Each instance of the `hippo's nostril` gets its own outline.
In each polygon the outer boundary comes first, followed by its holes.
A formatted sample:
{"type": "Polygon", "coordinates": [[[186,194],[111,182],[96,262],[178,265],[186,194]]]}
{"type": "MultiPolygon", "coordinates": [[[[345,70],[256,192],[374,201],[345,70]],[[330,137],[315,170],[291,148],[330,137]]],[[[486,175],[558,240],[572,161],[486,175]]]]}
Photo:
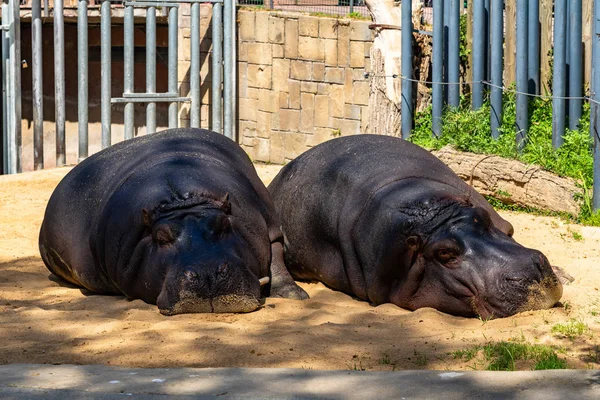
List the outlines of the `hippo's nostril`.
{"type": "Polygon", "coordinates": [[[223,275],[227,273],[229,268],[229,264],[227,263],[223,263],[225,264],[220,265],[217,270],[217,275],[223,275]]]}
{"type": "Polygon", "coordinates": [[[505,280],[511,282],[523,282],[524,280],[524,278],[518,277],[506,277],[505,280]]]}

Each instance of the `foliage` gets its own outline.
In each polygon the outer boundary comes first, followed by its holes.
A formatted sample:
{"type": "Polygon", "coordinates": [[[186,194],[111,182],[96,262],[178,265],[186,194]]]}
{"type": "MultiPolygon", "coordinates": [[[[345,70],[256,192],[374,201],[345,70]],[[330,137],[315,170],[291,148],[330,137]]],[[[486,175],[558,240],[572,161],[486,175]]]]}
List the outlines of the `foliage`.
{"type": "Polygon", "coordinates": [[[552,333],[559,334],[557,335],[563,336],[572,340],[580,336],[589,331],[589,327],[583,322],[575,319],[571,319],[565,323],[561,323],[555,324],[552,328],[552,333]]]}

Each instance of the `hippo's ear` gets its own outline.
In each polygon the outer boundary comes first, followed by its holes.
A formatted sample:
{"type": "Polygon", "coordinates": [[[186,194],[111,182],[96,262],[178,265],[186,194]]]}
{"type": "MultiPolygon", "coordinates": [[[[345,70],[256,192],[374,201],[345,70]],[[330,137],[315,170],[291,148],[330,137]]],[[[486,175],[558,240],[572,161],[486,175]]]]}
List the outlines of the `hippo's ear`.
{"type": "Polygon", "coordinates": [[[406,248],[406,254],[408,254],[410,261],[411,259],[410,266],[415,262],[417,257],[420,253],[422,248],[423,242],[420,236],[416,235],[411,235],[405,240],[406,248]]]}
{"type": "Polygon", "coordinates": [[[143,208],[142,211],[143,218],[143,222],[145,226],[150,227],[152,226],[152,213],[145,208],[143,208]]]}
{"type": "Polygon", "coordinates": [[[221,208],[226,214],[230,214],[231,212],[231,204],[229,198],[231,196],[227,192],[221,200],[221,204],[222,202],[221,208]]]}

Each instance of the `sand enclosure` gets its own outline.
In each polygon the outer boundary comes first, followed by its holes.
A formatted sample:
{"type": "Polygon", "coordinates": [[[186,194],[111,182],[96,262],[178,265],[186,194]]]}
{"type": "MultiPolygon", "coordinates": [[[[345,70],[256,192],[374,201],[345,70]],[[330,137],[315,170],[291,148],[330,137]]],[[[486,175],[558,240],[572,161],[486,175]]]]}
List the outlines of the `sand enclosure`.
{"type": "MultiPolygon", "coordinates": [[[[317,284],[301,284],[312,297],[305,302],[268,298],[263,308],[249,314],[197,314],[166,317],[161,315],[155,306],[111,296],[85,295],[78,289],[52,279],[39,257],[37,245],[38,233],[46,203],[53,189],[69,169],[68,168],[0,177],[0,346],[0,363],[47,363],[104,364],[137,367],[286,367],[320,369],[485,369],[484,361],[457,359],[450,353],[490,342],[524,340],[530,343],[555,345],[560,349],[559,354],[571,368],[600,368],[600,229],[567,224],[556,218],[501,212],[516,228],[515,237],[520,243],[543,251],[553,264],[561,266],[576,279],[565,288],[561,304],[553,309],[523,313],[509,318],[487,321],[452,317],[428,308],[410,312],[389,304],[377,307],[317,284]],[[586,324],[589,329],[571,340],[551,331],[552,327],[572,320],[586,324]]],[[[266,183],[279,171],[276,166],[257,166],[266,183]]]]}

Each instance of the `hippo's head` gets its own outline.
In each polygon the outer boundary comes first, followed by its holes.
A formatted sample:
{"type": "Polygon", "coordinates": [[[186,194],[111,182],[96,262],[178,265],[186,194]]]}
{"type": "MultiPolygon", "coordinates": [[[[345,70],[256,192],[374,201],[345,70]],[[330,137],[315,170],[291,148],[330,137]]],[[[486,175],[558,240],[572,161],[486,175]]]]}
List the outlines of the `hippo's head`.
{"type": "Polygon", "coordinates": [[[408,235],[402,237],[402,256],[409,270],[398,290],[391,293],[392,302],[406,308],[414,310],[423,307],[431,307],[454,315],[469,316],[478,316],[485,319],[509,316],[523,311],[541,309],[552,307],[562,297],[562,285],[552,270],[546,257],[539,251],[523,247],[492,224],[489,212],[482,208],[450,200],[435,203],[421,203],[420,211],[413,209],[413,218],[403,221],[408,235]]]}
{"type": "Polygon", "coordinates": [[[152,266],[146,270],[164,271],[164,280],[160,288],[156,303],[161,313],[167,315],[186,313],[223,312],[250,312],[258,308],[261,295],[261,284],[268,283],[267,271],[260,271],[259,262],[250,250],[247,243],[235,232],[228,197],[220,201],[216,200],[191,198],[180,201],[173,205],[163,206],[153,212],[143,210],[144,222],[151,234],[151,242],[146,244],[146,262],[152,266]]]}

